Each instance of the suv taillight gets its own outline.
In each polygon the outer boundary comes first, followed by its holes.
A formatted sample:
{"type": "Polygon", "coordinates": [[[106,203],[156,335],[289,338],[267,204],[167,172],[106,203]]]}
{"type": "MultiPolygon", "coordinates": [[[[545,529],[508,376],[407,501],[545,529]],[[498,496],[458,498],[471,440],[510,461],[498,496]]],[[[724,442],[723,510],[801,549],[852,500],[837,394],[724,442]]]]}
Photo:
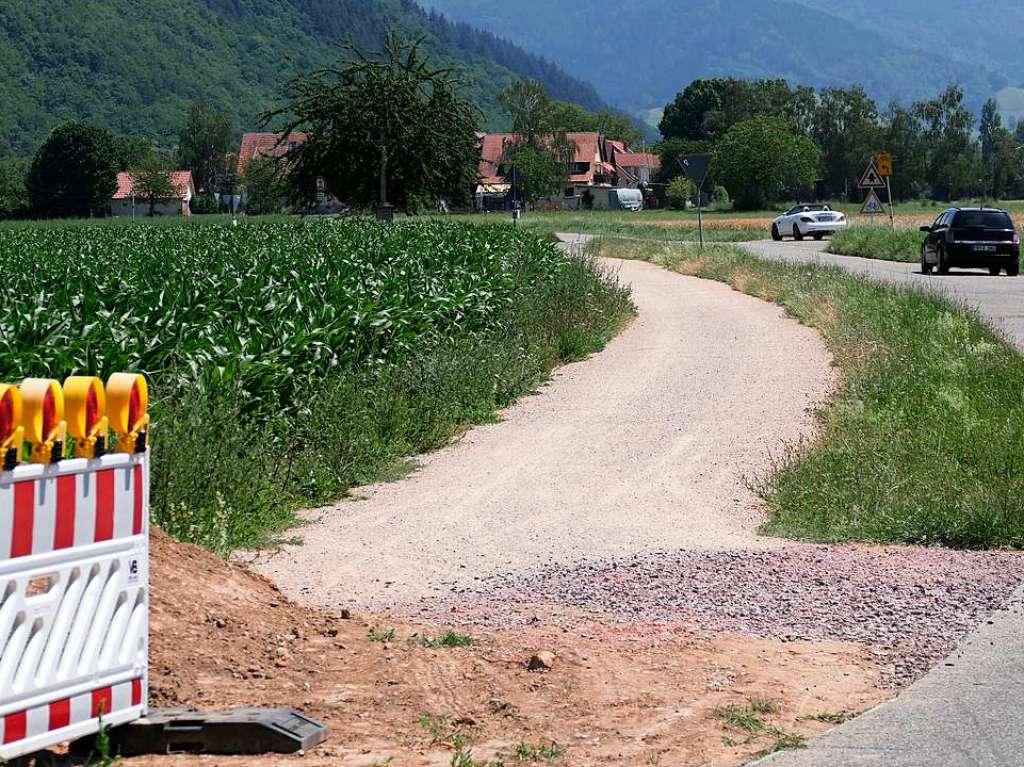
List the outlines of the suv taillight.
{"type": "Polygon", "coordinates": [[[1013,244],[1019,246],[1021,243],[1021,237],[1019,232],[1015,230],[1013,237],[1013,244]]]}

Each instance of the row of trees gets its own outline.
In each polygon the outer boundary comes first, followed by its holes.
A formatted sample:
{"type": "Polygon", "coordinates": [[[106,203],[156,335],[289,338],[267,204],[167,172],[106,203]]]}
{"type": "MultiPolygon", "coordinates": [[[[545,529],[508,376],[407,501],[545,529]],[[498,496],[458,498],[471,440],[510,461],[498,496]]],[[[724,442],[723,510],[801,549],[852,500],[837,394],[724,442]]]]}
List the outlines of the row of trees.
{"type": "Polygon", "coordinates": [[[791,196],[819,180],[827,196],[856,199],[856,184],[868,160],[881,150],[893,154],[897,162],[892,191],[897,199],[928,197],[944,200],[972,196],[1004,197],[1024,195],[1024,125],[1012,132],[1004,126],[995,101],[986,102],[975,135],[975,118],[965,106],[963,90],[954,84],[936,97],[907,107],[894,103],[882,110],[861,87],[824,89],[819,92],[809,87],[792,88],[783,80],[746,81],[724,78],[694,81],[667,106],[660,126],[663,136],[661,182],[667,184],[680,174],[678,158],[681,154],[712,151],[717,155],[712,182],[725,184],[741,207],[760,207],[770,200],[791,196]]]}
{"type": "MultiPolygon", "coordinates": [[[[291,80],[285,87],[281,106],[264,116],[268,123],[285,123],[284,132],[305,131],[308,141],[282,159],[279,170],[291,190],[291,205],[300,208],[325,193],[359,208],[386,204],[411,212],[444,201],[456,206],[468,205],[478,178],[480,156],[479,125],[483,116],[477,107],[461,95],[460,83],[450,69],[431,67],[418,45],[390,35],[382,52],[371,55],[347,45],[338,64],[291,80]]],[[[515,81],[498,98],[509,114],[515,139],[507,145],[500,165],[515,184],[517,196],[529,201],[560,192],[570,173],[575,148],[566,136],[573,131],[598,131],[628,139],[639,139],[641,134],[627,116],[609,112],[592,113],[576,105],[552,100],[544,86],[532,80],[515,81]]]]}
{"type": "MultiPolygon", "coordinates": [[[[196,185],[207,195],[197,201],[200,209],[208,208],[211,194],[246,191],[249,211],[260,213],[307,208],[329,196],[357,207],[390,204],[410,212],[443,199],[459,205],[470,201],[479,162],[478,128],[484,116],[473,103],[461,95],[461,83],[450,69],[432,67],[418,44],[390,35],[382,52],[368,54],[346,45],[337,64],[293,79],[283,86],[279,107],[263,114],[263,122],[281,126],[283,135],[303,130],[308,138],[298,149],[248,162],[245,179],[234,177],[236,134],[229,120],[201,102],[193,105],[181,131],[176,151],[162,151],[142,140],[119,137],[102,127],[73,122],[56,127],[30,161],[0,167],[0,216],[74,217],[106,214],[119,170],[131,172],[137,197],[151,205],[172,195],[171,171],[191,169],[196,185]]],[[[575,107],[559,105],[577,120],[599,118],[575,107]]]]}
{"type": "MultiPolygon", "coordinates": [[[[109,211],[110,200],[117,188],[116,174],[125,170],[133,175],[136,196],[151,212],[155,203],[174,196],[171,174],[174,170],[191,169],[197,187],[210,193],[232,183],[232,152],[236,139],[230,120],[214,111],[205,103],[195,103],[192,107],[179,136],[179,146],[173,151],[162,150],[144,139],[116,135],[106,128],[79,122],[69,122],[57,126],[37,149],[31,160],[11,159],[0,164],[0,218],[38,217],[47,218],[104,215],[109,211]]],[[[208,202],[201,199],[193,205],[200,208],[208,202]]]]}

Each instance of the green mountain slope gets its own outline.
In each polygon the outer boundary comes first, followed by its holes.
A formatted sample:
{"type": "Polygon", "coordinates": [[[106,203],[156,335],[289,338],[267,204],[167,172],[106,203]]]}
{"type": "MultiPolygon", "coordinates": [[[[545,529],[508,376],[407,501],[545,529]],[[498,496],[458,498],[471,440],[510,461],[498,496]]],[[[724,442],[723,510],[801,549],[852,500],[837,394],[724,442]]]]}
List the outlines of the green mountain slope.
{"type": "MultiPolygon", "coordinates": [[[[711,76],[782,77],[792,82],[817,86],[861,84],[882,102],[894,99],[905,102],[932,96],[951,82],[963,83],[974,106],[1007,84],[1020,84],[1011,75],[1012,67],[1000,65],[999,49],[988,47],[988,55],[967,61],[965,52],[990,45],[981,29],[1001,22],[999,8],[1020,8],[1019,0],[992,0],[983,16],[980,0],[910,0],[881,7],[868,0],[838,0],[832,3],[784,0],[662,0],[592,0],[586,3],[553,3],[548,0],[425,0],[428,6],[486,29],[499,30],[514,42],[554,58],[569,71],[594,83],[603,97],[636,113],[661,107],[694,78],[711,76]],[[965,13],[974,13],[970,34],[961,34],[957,21],[965,13]]],[[[1011,24],[1005,31],[1013,35],[1018,26],[1011,24]]]]}
{"type": "Polygon", "coordinates": [[[256,116],[270,105],[277,87],[292,74],[328,63],[336,57],[335,41],[350,37],[363,48],[376,49],[392,24],[411,37],[425,36],[427,48],[437,62],[457,67],[468,92],[484,110],[491,128],[502,122],[495,94],[516,76],[542,80],[555,96],[595,110],[604,105],[594,89],[548,62],[490,34],[426,13],[410,0],[181,0],[171,3],[143,0],[60,0],[45,3],[29,0],[0,0],[0,145],[0,156],[28,154],[57,120],[85,118],[126,134],[146,136],[170,145],[185,117],[188,100],[204,98],[232,116],[239,130],[256,128],[256,116]]]}

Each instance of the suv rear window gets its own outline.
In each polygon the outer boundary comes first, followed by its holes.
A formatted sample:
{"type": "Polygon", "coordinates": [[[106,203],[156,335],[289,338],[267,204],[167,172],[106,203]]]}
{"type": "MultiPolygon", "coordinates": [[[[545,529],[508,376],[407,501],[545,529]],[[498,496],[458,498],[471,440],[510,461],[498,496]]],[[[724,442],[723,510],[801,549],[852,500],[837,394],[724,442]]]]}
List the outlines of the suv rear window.
{"type": "Polygon", "coordinates": [[[1013,229],[1013,222],[1008,214],[1000,211],[959,211],[953,221],[953,227],[966,228],[1005,229],[1013,229]]]}

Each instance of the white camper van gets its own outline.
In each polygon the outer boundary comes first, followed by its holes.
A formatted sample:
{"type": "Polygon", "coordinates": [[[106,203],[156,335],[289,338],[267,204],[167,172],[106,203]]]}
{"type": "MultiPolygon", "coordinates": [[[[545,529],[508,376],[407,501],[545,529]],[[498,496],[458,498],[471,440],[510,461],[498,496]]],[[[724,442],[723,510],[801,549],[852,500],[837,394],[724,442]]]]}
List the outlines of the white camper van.
{"type": "Polygon", "coordinates": [[[620,189],[609,189],[609,207],[613,209],[623,209],[633,211],[639,211],[643,209],[643,199],[642,192],[638,189],[620,188],[620,189]]]}

